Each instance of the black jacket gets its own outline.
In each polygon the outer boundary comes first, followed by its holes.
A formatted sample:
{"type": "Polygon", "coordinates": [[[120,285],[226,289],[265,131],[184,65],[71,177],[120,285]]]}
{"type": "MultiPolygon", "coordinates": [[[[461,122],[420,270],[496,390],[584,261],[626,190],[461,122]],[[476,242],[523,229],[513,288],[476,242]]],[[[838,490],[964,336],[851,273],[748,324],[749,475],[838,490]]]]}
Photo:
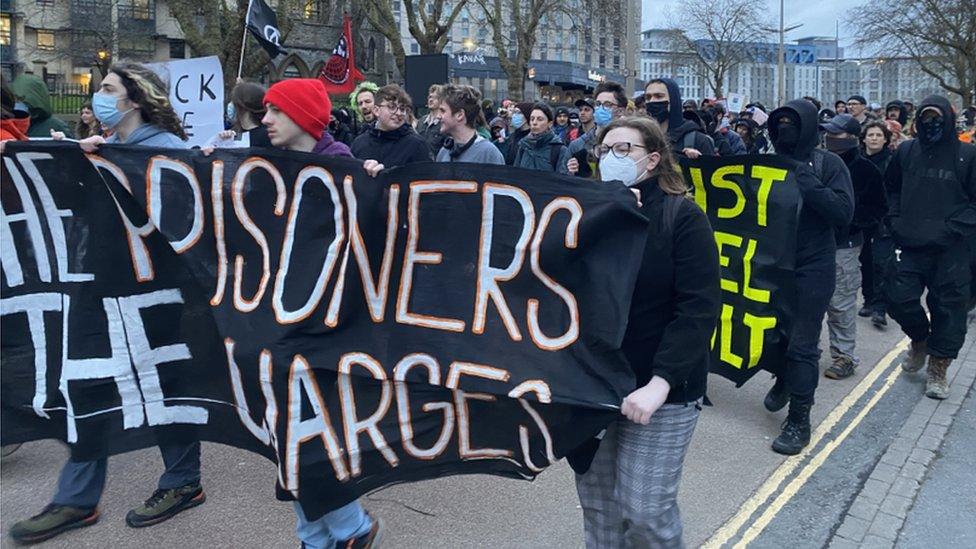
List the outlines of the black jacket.
{"type": "Polygon", "coordinates": [[[848,167],[852,182],[855,208],[852,221],[846,230],[837,231],[837,248],[849,248],[862,245],[864,241],[864,234],[872,232],[882,221],[887,211],[883,179],[882,173],[878,169],[871,161],[862,156],[859,150],[855,148],[840,156],[848,167]]]}
{"type": "Polygon", "coordinates": [[[716,152],[712,141],[702,130],[700,126],[693,121],[685,119],[683,115],[682,101],[680,89],[672,79],[660,79],[668,89],[669,99],[668,137],[675,160],[684,155],[680,152],[686,147],[686,134],[697,131],[692,138],[687,138],[689,142],[693,142],[692,148],[697,149],[703,156],[714,156],[716,152]]]}
{"type": "Polygon", "coordinates": [[[787,156],[798,162],[797,182],[803,201],[797,235],[797,270],[808,262],[812,263],[828,253],[832,258],[836,250],[835,231],[843,230],[852,220],[854,212],[854,194],[849,171],[841,158],[829,151],[815,150],[818,143],[818,111],[812,103],[803,99],[791,101],[769,114],[769,134],[775,146],[778,138],[779,118],[786,116],[799,120],[800,136],[796,149],[787,156]],[[814,154],[822,155],[821,161],[815,161],[814,154]],[[821,167],[820,174],[815,170],[818,163],[821,167]]]}
{"type": "Polygon", "coordinates": [[[427,124],[426,119],[419,121],[417,127],[417,131],[427,142],[432,152],[434,158],[444,145],[445,140],[447,136],[440,131],[441,125],[438,118],[433,124],[427,124]]]}
{"type": "Polygon", "coordinates": [[[401,166],[413,162],[432,161],[429,144],[406,123],[399,128],[391,131],[382,131],[376,128],[372,128],[355,139],[351,148],[354,157],[363,160],[375,159],[387,168],[401,166]]]}
{"type": "Polygon", "coordinates": [[[896,244],[904,248],[919,248],[940,249],[961,244],[962,240],[976,234],[976,146],[959,142],[955,132],[955,116],[947,99],[941,96],[934,95],[926,98],[917,108],[919,114],[926,106],[936,106],[942,111],[944,122],[943,137],[938,143],[925,144],[918,138],[900,144],[884,177],[889,200],[889,214],[886,220],[896,244]]]}
{"type": "Polygon", "coordinates": [[[899,100],[894,100],[887,103],[885,107],[885,117],[887,117],[887,111],[894,107],[899,109],[899,115],[897,121],[904,127],[906,126],[908,117],[906,108],[903,102],[899,100]]]}
{"type": "Polygon", "coordinates": [[[693,201],[683,198],[674,216],[669,239],[663,222],[665,194],[660,188],[656,176],[635,185],[641,192],[643,204],[641,210],[651,221],[643,257],[631,303],[628,326],[623,341],[622,348],[636,375],[638,387],[645,386],[655,374],[669,382],[671,388],[667,403],[687,403],[702,397],[705,393],[710,356],[710,342],[721,308],[720,276],[718,255],[713,233],[706,215],[693,201]]]}
{"type": "Polygon", "coordinates": [[[884,177],[888,166],[893,156],[890,148],[886,144],[879,152],[872,155],[868,155],[864,152],[864,156],[875,165],[884,177]]]}
{"type": "Polygon", "coordinates": [[[502,151],[505,159],[506,165],[513,166],[519,149],[519,142],[531,132],[527,125],[523,128],[517,129],[511,132],[506,139],[502,151]]]}

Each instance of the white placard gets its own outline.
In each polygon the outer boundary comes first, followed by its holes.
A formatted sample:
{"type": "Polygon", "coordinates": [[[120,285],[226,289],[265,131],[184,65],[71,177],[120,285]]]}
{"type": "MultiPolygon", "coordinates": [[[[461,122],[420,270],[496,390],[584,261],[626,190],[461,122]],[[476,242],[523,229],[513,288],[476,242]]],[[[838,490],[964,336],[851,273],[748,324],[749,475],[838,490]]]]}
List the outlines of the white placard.
{"type": "Polygon", "coordinates": [[[737,114],[743,110],[745,103],[745,99],[744,95],[737,93],[729,93],[727,98],[728,110],[729,114],[737,114]]]}
{"type": "Polygon", "coordinates": [[[192,146],[204,146],[218,133],[224,129],[224,86],[222,69],[219,59],[215,56],[148,64],[147,66],[162,77],[164,82],[168,82],[171,102],[178,115],[189,138],[188,143],[192,146]]]}

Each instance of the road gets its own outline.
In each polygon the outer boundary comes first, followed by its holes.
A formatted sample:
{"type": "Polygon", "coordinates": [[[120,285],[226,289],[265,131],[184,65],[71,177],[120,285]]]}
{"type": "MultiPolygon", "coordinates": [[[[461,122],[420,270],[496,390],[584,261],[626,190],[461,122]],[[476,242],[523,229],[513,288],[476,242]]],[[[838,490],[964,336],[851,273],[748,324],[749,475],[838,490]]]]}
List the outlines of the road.
{"type": "MultiPolygon", "coordinates": [[[[900,376],[895,359],[902,334],[893,323],[886,331],[875,330],[865,319],[858,319],[860,365],[856,377],[838,382],[822,378],[812,419],[824,432],[807,455],[789,460],[768,450],[786,413],[768,414],[760,403],[772,380],[762,373],[739,390],[723,379],[713,377],[708,391],[715,406],[704,409],[688,456],[679,498],[688,546],[698,547],[710,539],[712,545],[748,538],[752,547],[824,547],[867,476],[921,396],[920,377],[900,376]],[[754,525],[766,523],[757,533],[754,525]]],[[[111,458],[100,524],[74,531],[39,546],[47,548],[143,547],[149,545],[199,547],[297,547],[291,505],[274,500],[274,467],[262,458],[230,447],[205,443],[202,457],[207,503],[158,526],[136,531],[124,526],[125,511],[150,494],[162,466],[155,448],[111,458]]],[[[484,476],[454,477],[387,488],[365,498],[365,505],[387,523],[386,547],[508,547],[569,548],[582,547],[582,521],[571,470],[561,461],[531,483],[484,476]]],[[[60,444],[47,441],[28,444],[1,464],[0,475],[2,547],[13,547],[6,533],[13,522],[39,510],[48,502],[66,452],[60,444]]]]}

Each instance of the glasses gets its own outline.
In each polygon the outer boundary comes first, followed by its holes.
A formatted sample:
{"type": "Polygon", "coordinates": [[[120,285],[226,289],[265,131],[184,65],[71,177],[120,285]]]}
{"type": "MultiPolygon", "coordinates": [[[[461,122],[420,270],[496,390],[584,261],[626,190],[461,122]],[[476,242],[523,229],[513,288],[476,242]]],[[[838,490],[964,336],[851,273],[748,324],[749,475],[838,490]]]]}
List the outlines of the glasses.
{"type": "Polygon", "coordinates": [[[603,107],[610,109],[614,109],[618,108],[618,105],[614,102],[608,101],[604,101],[606,102],[595,102],[595,106],[598,107],[602,106],[603,107]]]}
{"type": "Polygon", "coordinates": [[[851,101],[847,103],[848,108],[849,107],[855,106],[859,106],[863,105],[863,104],[857,101],[851,101]]]}
{"type": "Polygon", "coordinates": [[[620,142],[610,145],[602,144],[596,147],[596,156],[601,159],[611,152],[617,158],[623,158],[629,155],[634,147],[645,149],[647,148],[643,146],[627,142],[620,142]]]}
{"type": "Polygon", "coordinates": [[[386,103],[381,105],[391,112],[391,114],[409,114],[412,110],[411,106],[403,105],[398,105],[386,103]]]}

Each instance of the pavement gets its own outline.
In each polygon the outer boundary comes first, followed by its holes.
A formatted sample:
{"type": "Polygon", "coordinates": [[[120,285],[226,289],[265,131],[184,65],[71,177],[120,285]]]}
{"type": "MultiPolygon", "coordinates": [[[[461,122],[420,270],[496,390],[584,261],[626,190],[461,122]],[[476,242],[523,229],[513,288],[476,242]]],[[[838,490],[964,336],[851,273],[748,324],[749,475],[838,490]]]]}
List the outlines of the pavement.
{"type": "MultiPolygon", "coordinates": [[[[973,457],[973,399],[961,385],[976,369],[976,356],[956,362],[952,374],[964,376],[952,388],[958,415],[939,411],[940,404],[922,397],[923,376],[903,374],[897,366],[906,342],[894,322],[884,332],[873,328],[866,319],[858,319],[860,367],[853,378],[836,382],[822,377],[813,413],[814,441],[802,455],[788,458],[768,450],[786,413],[768,414],[760,403],[772,380],[762,373],[738,390],[725,379],[712,378],[708,393],[715,405],[704,410],[687,457],[679,499],[685,526],[685,543],[691,547],[826,547],[836,539],[852,508],[897,438],[908,440],[904,425],[922,426],[912,445],[930,445],[942,426],[939,449],[925,465],[921,483],[899,527],[898,547],[976,546],[972,543],[919,543],[942,523],[965,516],[963,509],[971,509],[973,457]],[[938,483],[955,485],[969,496],[947,510],[938,483]],[[923,425],[915,414],[920,405],[932,408],[923,425]],[[966,475],[969,485],[957,480],[966,475]]],[[[203,446],[203,473],[208,502],[163,524],[137,531],[124,526],[125,511],[150,495],[163,465],[156,449],[148,449],[111,458],[100,523],[90,528],[74,531],[37,546],[44,548],[141,547],[151,545],[198,547],[297,547],[291,505],[274,500],[275,467],[263,458],[234,448],[208,443],[203,446]]],[[[387,524],[384,548],[520,547],[569,549],[583,546],[582,518],[571,470],[561,461],[531,483],[479,475],[455,477],[389,487],[365,497],[363,504],[387,524]]],[[[14,547],[6,534],[12,523],[40,510],[48,501],[67,452],[58,442],[44,441],[28,444],[0,464],[0,548],[14,547]]],[[[967,353],[975,352],[972,339],[967,340],[967,353]]],[[[916,460],[928,455],[918,451],[916,460]]]]}

